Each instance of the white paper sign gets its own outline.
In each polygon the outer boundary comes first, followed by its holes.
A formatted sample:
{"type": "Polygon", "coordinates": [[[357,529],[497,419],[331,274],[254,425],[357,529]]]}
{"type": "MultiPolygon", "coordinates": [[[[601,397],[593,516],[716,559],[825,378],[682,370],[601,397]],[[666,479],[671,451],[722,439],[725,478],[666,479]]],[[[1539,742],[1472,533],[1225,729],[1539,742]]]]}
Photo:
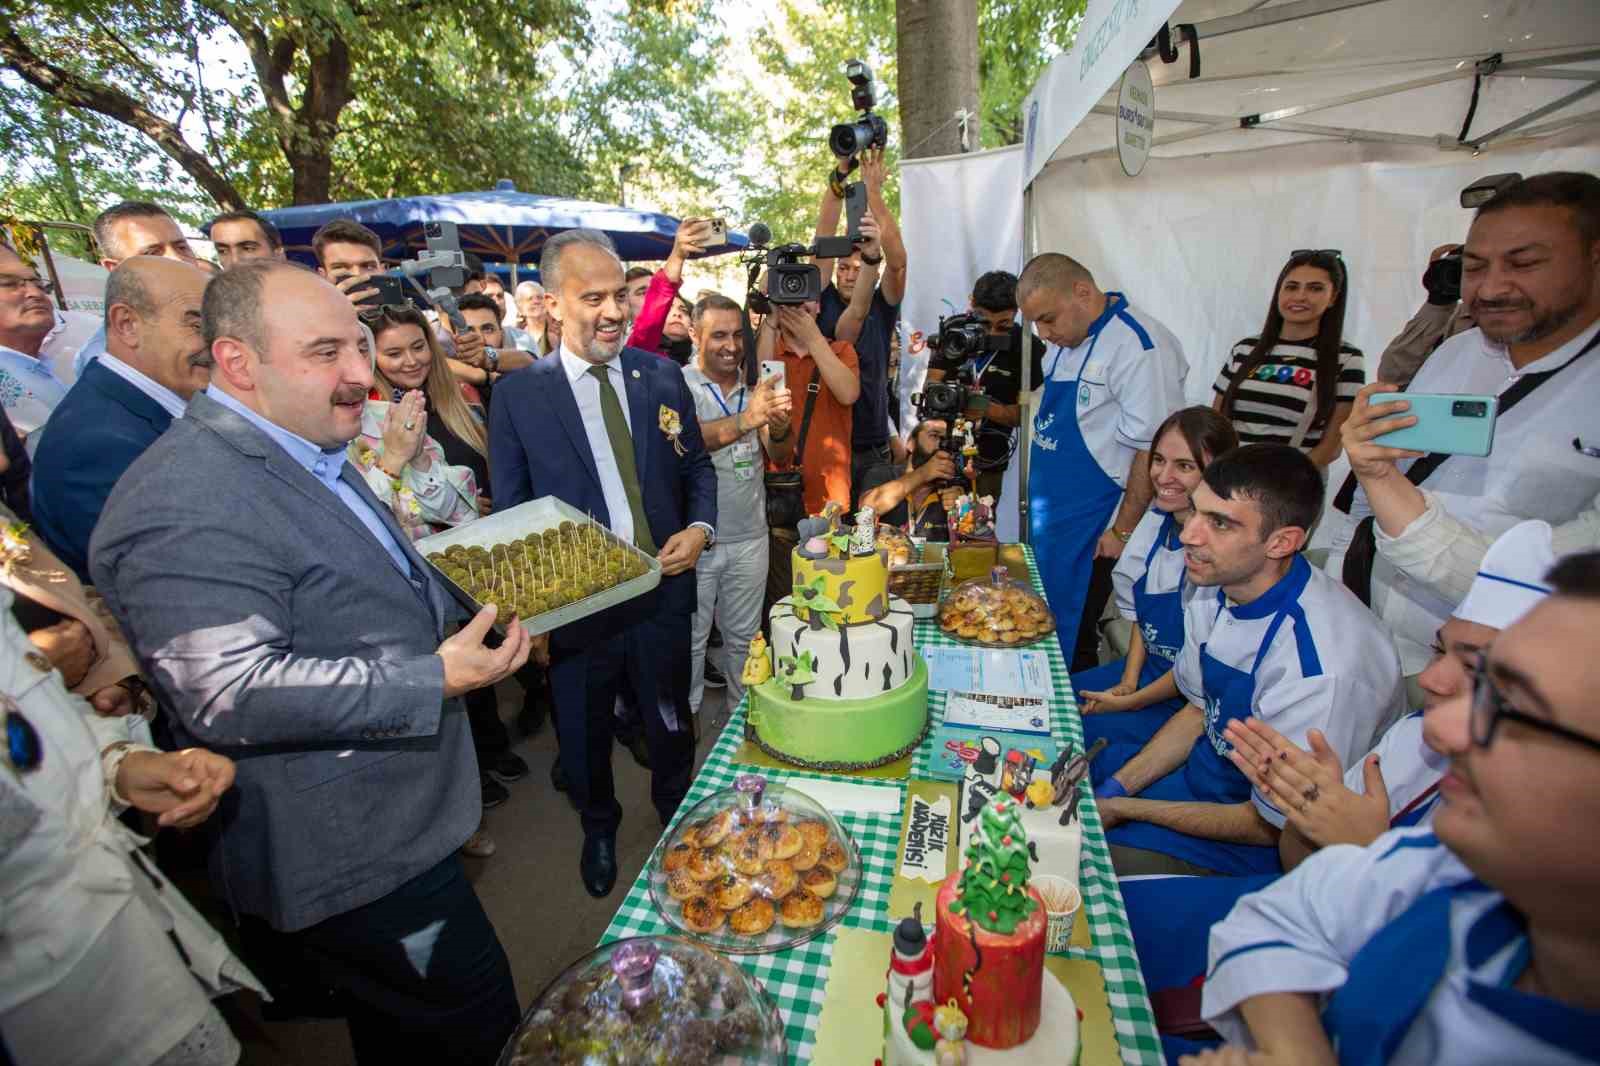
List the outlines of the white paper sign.
{"type": "Polygon", "coordinates": [[[911,796],[911,804],[900,871],[900,877],[932,883],[940,883],[947,877],[949,852],[952,842],[951,803],[947,794],[930,805],[920,795],[911,796]]]}
{"type": "Polygon", "coordinates": [[[1034,696],[1049,702],[1054,696],[1048,653],[1040,651],[1007,651],[964,647],[932,646],[921,649],[930,672],[929,689],[1008,696],[1034,696]]]}
{"type": "Polygon", "coordinates": [[[1155,113],[1153,84],[1148,68],[1143,61],[1136,61],[1126,69],[1121,81],[1116,116],[1116,133],[1119,160],[1126,176],[1135,177],[1141,172],[1149,156],[1154,134],[1155,113]]]}

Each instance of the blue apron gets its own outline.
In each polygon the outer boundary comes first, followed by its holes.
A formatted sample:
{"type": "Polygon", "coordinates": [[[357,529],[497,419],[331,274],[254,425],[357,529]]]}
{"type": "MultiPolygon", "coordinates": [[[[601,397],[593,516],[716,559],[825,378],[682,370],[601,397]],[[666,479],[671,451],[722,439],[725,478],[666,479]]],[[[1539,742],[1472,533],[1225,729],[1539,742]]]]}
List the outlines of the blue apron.
{"type": "Polygon", "coordinates": [[[1043,391],[1034,423],[1029,475],[1030,531],[1040,577],[1057,624],[1057,638],[1068,663],[1072,660],[1097,543],[1107,527],[1124,491],[1100,466],[1084,441],[1078,422],[1078,407],[1088,401],[1089,393],[1081,378],[1105,325],[1127,305],[1121,293],[1108,292],[1106,310],[1089,327],[1090,342],[1073,379],[1059,382],[1052,378],[1064,351],[1060,348],[1046,373],[1043,391]]]}
{"type": "MultiPolygon", "coordinates": [[[[1229,749],[1223,735],[1228,722],[1252,716],[1256,674],[1275,637],[1311,577],[1311,568],[1302,554],[1296,556],[1288,572],[1274,587],[1247,607],[1253,617],[1272,616],[1248,673],[1230,666],[1211,656],[1204,644],[1200,650],[1206,733],[1196,741],[1185,764],[1139,793],[1142,798],[1182,802],[1239,803],[1251,798],[1251,784],[1223,754],[1229,749]]],[[[1241,875],[1281,872],[1277,847],[1239,844],[1197,838],[1143,822],[1129,822],[1110,831],[1109,842],[1173,856],[1218,873],[1241,875]]],[[[1108,748],[1096,764],[1096,781],[1115,773],[1139,749],[1119,751],[1113,760],[1113,748],[1108,748]]],[[[1227,607],[1219,598],[1218,615],[1227,607]]]]}
{"type": "MultiPolygon", "coordinates": [[[[1159,649],[1179,650],[1182,646],[1184,634],[1183,594],[1185,581],[1181,575],[1178,588],[1166,593],[1150,593],[1147,582],[1151,562],[1160,550],[1181,551],[1176,520],[1168,513],[1145,559],[1145,571],[1133,585],[1135,618],[1146,648],[1146,658],[1137,682],[1141,688],[1153,683],[1174,667],[1173,660],[1164,656],[1159,649]]],[[[1110,744],[1147,742],[1184,703],[1181,697],[1165,700],[1137,710],[1090,715],[1083,718],[1085,749],[1103,737],[1110,744]]],[[[1121,682],[1126,658],[1071,675],[1075,692],[1101,691],[1121,682]]]]}

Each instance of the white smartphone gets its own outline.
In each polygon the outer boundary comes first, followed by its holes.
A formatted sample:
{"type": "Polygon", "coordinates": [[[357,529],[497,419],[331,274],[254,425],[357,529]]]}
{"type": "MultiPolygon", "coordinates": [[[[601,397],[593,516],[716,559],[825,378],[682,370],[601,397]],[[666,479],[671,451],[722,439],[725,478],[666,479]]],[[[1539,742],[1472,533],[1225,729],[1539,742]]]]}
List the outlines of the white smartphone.
{"type": "Polygon", "coordinates": [[[775,360],[763,360],[760,364],[759,379],[764,380],[771,378],[776,379],[776,388],[786,388],[786,376],[784,362],[775,360]]]}
{"type": "Polygon", "coordinates": [[[717,247],[727,243],[726,219],[722,218],[711,218],[710,223],[710,231],[709,246],[717,247]]]}

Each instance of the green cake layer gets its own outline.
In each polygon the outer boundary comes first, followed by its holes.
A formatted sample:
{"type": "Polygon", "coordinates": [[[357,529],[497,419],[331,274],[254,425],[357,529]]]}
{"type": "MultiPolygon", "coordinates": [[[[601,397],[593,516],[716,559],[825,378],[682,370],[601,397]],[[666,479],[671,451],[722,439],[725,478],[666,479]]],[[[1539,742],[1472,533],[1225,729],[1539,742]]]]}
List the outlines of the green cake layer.
{"type": "Polygon", "coordinates": [[[861,769],[882,765],[906,755],[922,741],[928,726],[927,694],[928,670],[919,654],[908,682],[888,692],[861,699],[835,700],[813,697],[794,700],[791,691],[773,678],[751,689],[748,723],[752,738],[762,749],[777,758],[809,768],[831,770],[861,769]]]}

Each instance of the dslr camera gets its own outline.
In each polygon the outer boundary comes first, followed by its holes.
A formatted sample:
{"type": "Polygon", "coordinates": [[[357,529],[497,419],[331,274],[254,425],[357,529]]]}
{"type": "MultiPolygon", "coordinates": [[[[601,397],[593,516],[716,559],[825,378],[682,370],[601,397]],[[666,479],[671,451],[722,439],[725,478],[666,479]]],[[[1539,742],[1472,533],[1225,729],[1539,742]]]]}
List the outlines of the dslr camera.
{"type": "Polygon", "coordinates": [[[888,128],[884,119],[872,111],[876,103],[873,76],[869,68],[860,59],[850,59],[845,66],[845,75],[852,85],[851,98],[853,107],[861,113],[857,121],[833,125],[829,137],[829,145],[834,155],[842,159],[848,159],[867,149],[881,149],[887,144],[888,128]]]}
{"type": "MultiPolygon", "coordinates": [[[[1446,305],[1458,302],[1461,294],[1462,252],[1458,249],[1429,264],[1422,279],[1431,303],[1446,305]]],[[[1476,209],[1494,198],[1498,193],[1521,180],[1521,173],[1507,173],[1488,176],[1472,183],[1461,191],[1459,203],[1463,209],[1476,209]]]]}
{"type": "Polygon", "coordinates": [[[1012,350],[1011,335],[989,333],[987,322],[980,316],[971,312],[940,318],[938,336],[929,340],[929,347],[949,361],[960,360],[954,374],[941,381],[927,383],[922,391],[911,396],[919,421],[938,419],[945,421],[947,429],[939,447],[960,461],[964,438],[956,433],[956,421],[975,406],[983,406],[988,401],[978,385],[978,373],[971,356],[1012,350]]]}

